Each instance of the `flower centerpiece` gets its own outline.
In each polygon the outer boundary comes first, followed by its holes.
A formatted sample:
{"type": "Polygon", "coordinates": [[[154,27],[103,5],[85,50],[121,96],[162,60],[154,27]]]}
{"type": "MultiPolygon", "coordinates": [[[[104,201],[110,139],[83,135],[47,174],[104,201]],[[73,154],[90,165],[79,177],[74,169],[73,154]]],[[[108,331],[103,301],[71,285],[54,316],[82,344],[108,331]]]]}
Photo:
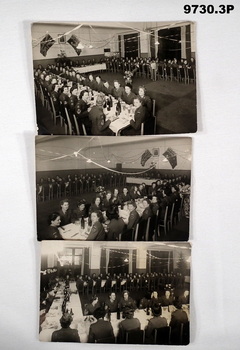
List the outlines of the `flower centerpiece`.
{"type": "Polygon", "coordinates": [[[132,81],[133,73],[130,71],[126,71],[124,72],[124,76],[125,84],[126,84],[130,83],[131,85],[132,81]]]}

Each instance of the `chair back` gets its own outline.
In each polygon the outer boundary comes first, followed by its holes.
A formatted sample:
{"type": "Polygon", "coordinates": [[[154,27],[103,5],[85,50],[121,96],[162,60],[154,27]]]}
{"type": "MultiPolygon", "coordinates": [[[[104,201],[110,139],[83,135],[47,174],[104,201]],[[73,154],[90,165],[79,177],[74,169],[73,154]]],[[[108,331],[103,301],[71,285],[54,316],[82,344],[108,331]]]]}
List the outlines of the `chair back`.
{"type": "Polygon", "coordinates": [[[126,333],[126,344],[144,344],[144,331],[142,330],[135,330],[127,332],[126,333]]]}
{"type": "Polygon", "coordinates": [[[185,323],[181,323],[181,333],[180,335],[181,345],[188,345],[190,341],[190,331],[189,322],[185,323]]]}
{"type": "Polygon", "coordinates": [[[138,234],[139,228],[139,224],[138,222],[134,228],[133,227],[132,241],[137,241],[138,234]]]}
{"type": "Polygon", "coordinates": [[[66,119],[69,133],[69,135],[72,135],[73,132],[72,125],[69,115],[67,108],[65,106],[64,110],[65,110],[66,119]]]}
{"type": "Polygon", "coordinates": [[[163,345],[168,345],[170,344],[171,328],[172,327],[167,326],[166,327],[162,327],[157,329],[155,329],[154,340],[154,344],[163,345]]]}
{"type": "Polygon", "coordinates": [[[95,340],[95,343],[115,343],[115,337],[106,337],[108,338],[103,338],[95,340]]]}

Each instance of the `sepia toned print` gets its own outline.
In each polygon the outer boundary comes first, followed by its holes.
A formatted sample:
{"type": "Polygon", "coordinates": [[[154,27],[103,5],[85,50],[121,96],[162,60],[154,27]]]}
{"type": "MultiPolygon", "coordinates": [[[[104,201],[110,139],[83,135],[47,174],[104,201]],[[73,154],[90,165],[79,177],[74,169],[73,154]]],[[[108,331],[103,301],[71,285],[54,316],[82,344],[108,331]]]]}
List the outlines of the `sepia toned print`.
{"type": "Polygon", "coordinates": [[[131,241],[187,241],[189,236],[191,179],[191,139],[176,137],[126,137],[122,138],[65,136],[36,136],[36,188],[37,210],[37,231],[39,240],[54,240],[131,241]]]}
{"type": "Polygon", "coordinates": [[[146,344],[185,345],[189,343],[190,300],[190,271],[191,247],[189,243],[131,242],[74,242],[60,241],[50,242],[43,241],[41,245],[40,322],[39,338],[41,341],[64,342],[136,344],[146,344]]]}
{"type": "Polygon", "coordinates": [[[71,23],[32,23],[32,41],[36,107],[38,132],[40,135],[49,134],[119,136],[188,133],[197,131],[196,86],[196,56],[195,23],[187,21],[167,21],[163,22],[93,22],[71,23]]]}

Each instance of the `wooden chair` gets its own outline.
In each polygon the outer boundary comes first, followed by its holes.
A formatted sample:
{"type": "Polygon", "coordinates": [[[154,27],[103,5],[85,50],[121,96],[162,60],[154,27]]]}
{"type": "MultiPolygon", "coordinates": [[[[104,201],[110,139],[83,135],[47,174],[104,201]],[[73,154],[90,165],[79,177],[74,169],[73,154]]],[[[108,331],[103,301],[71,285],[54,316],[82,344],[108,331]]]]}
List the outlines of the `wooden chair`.
{"type": "MultiPolygon", "coordinates": [[[[74,113],[73,116],[74,127],[77,135],[81,135],[79,128],[79,127],[76,116],[74,113]]],[[[85,126],[82,122],[81,125],[83,131],[83,135],[86,136],[87,136],[87,134],[85,126]]]]}
{"type": "Polygon", "coordinates": [[[64,107],[66,118],[68,130],[68,134],[71,135],[73,134],[73,130],[72,125],[68,111],[69,110],[65,107],[64,107]]]}
{"type": "Polygon", "coordinates": [[[126,332],[126,344],[144,344],[145,338],[145,334],[144,330],[136,330],[132,331],[126,332]]]}
{"type": "Polygon", "coordinates": [[[132,241],[137,241],[139,228],[139,223],[137,223],[137,224],[133,230],[132,233],[132,241]]]}
{"type": "Polygon", "coordinates": [[[168,326],[160,328],[156,329],[155,328],[154,339],[154,344],[163,345],[169,345],[170,343],[171,331],[171,327],[168,326]]]}
{"type": "Polygon", "coordinates": [[[166,206],[163,220],[161,221],[160,219],[159,226],[159,227],[163,227],[164,229],[164,233],[166,237],[168,226],[167,228],[168,224],[168,206],[166,206]]]}
{"type": "Polygon", "coordinates": [[[63,126],[63,119],[61,115],[56,113],[56,110],[51,96],[49,96],[51,111],[52,111],[54,124],[56,125],[57,122],[57,118],[61,119],[60,120],[60,125],[63,126]]]}
{"type": "Polygon", "coordinates": [[[115,337],[109,337],[107,338],[103,338],[97,339],[96,338],[95,343],[110,343],[108,344],[112,343],[115,343],[116,341],[115,337]]]}
{"type": "Polygon", "coordinates": [[[175,204],[174,202],[172,205],[170,217],[169,226],[171,230],[173,226],[174,213],[175,205],[175,204]]]}
{"type": "Polygon", "coordinates": [[[150,227],[151,217],[149,217],[147,221],[146,230],[145,237],[145,241],[149,241],[149,233],[150,227]]]}

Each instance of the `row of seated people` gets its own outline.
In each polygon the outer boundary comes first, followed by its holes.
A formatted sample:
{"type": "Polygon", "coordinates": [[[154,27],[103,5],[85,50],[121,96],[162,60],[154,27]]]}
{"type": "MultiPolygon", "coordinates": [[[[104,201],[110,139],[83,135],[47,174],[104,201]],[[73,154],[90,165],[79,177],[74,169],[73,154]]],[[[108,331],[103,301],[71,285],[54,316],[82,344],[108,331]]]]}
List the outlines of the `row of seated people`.
{"type": "Polygon", "coordinates": [[[56,174],[56,177],[40,178],[36,185],[37,199],[39,201],[44,201],[48,199],[58,198],[64,196],[69,196],[74,195],[81,194],[85,192],[98,192],[106,186],[111,187],[109,188],[117,186],[120,187],[125,185],[126,179],[126,175],[122,174],[106,172],[95,175],[86,173],[85,175],[81,174],[76,174],[72,176],[69,174],[65,177],[60,176],[56,174]]]}
{"type": "MultiPolygon", "coordinates": [[[[122,314],[123,320],[118,323],[117,337],[115,337],[113,326],[111,323],[111,314],[108,313],[104,307],[99,307],[95,309],[91,322],[87,338],[89,343],[108,343],[131,344],[140,344],[187,345],[189,342],[189,319],[180,302],[176,301],[174,306],[176,310],[172,312],[169,326],[166,318],[162,314],[162,308],[157,304],[150,307],[151,315],[148,320],[148,325],[142,330],[141,323],[135,314],[135,310],[130,307],[125,307],[122,314]]],[[[79,343],[81,342],[78,330],[70,327],[74,318],[69,312],[63,314],[59,321],[60,321],[61,329],[53,331],[51,338],[51,342],[74,342],[79,343]]]]}
{"type": "Polygon", "coordinates": [[[156,273],[128,274],[127,273],[121,274],[122,273],[117,274],[115,273],[112,275],[109,273],[104,276],[100,273],[97,277],[94,273],[92,276],[84,275],[86,276],[77,276],[76,282],[78,290],[80,294],[93,294],[103,292],[107,292],[111,291],[118,292],[127,289],[131,291],[141,291],[145,290],[149,291],[157,289],[158,290],[162,290],[165,288],[173,289],[177,286],[182,288],[184,285],[184,276],[180,273],[156,273]]]}
{"type": "MultiPolygon", "coordinates": [[[[164,327],[168,327],[168,323],[165,317],[158,319],[156,318],[161,316],[162,308],[167,306],[171,314],[171,319],[169,323],[172,332],[171,339],[171,343],[179,344],[179,336],[173,332],[178,333],[180,324],[187,324],[189,321],[187,313],[182,308],[182,304],[189,304],[189,293],[186,289],[183,294],[175,298],[171,295],[169,290],[166,290],[164,295],[160,297],[155,290],[152,294],[148,294],[137,303],[129,294],[130,294],[126,289],[119,300],[114,292],[110,293],[108,297],[101,302],[97,296],[92,297],[89,303],[84,306],[84,315],[93,315],[92,323],[89,329],[88,342],[111,342],[116,342],[111,323],[111,314],[115,313],[120,321],[121,317],[120,312],[124,320],[119,322],[117,336],[117,342],[122,343],[126,343],[126,331],[141,330],[141,322],[133,317],[134,313],[137,308],[137,304],[139,305],[138,309],[144,309],[149,316],[151,311],[153,318],[148,317],[148,325],[145,327],[143,341],[139,343],[143,343],[146,336],[146,343],[154,343],[153,335],[156,329],[164,327]],[[99,319],[103,320],[107,313],[107,318],[102,325],[103,330],[98,321],[99,319]],[[169,307],[174,304],[174,309],[169,307]],[[98,316],[101,309],[101,317],[98,316]],[[108,341],[103,340],[108,338],[108,341]]],[[[81,342],[76,330],[69,329],[68,331],[61,329],[52,333],[52,341],[58,342],[60,341],[81,342]]],[[[42,312],[42,315],[47,313],[48,311],[44,309],[46,304],[41,300],[40,308],[42,312]]],[[[56,295],[57,287],[57,282],[52,293],[56,295]]],[[[63,326],[61,320],[60,323],[63,328],[69,328],[63,326]]],[[[71,319],[72,322],[72,315],[68,314],[71,319]]]]}
{"type": "MultiPolygon", "coordinates": [[[[175,77],[177,76],[177,71],[179,72],[178,74],[184,76],[184,72],[185,70],[190,80],[191,79],[195,79],[196,63],[195,59],[192,56],[189,61],[185,58],[177,59],[178,58],[168,59],[150,58],[152,57],[145,58],[139,57],[135,58],[131,57],[122,58],[118,57],[110,57],[106,58],[100,58],[99,63],[106,63],[107,71],[111,72],[115,72],[124,73],[126,70],[131,72],[135,71],[144,77],[151,77],[154,81],[154,69],[158,73],[159,77],[163,78],[167,78],[171,74],[175,77]],[[169,72],[168,68],[172,69],[172,73],[169,72]]],[[[72,61],[70,60],[63,63],[57,63],[52,66],[60,67],[60,66],[72,68],[77,67],[84,67],[88,65],[93,65],[97,63],[93,57],[92,59],[84,60],[78,61],[80,60],[72,61]]],[[[40,69],[44,68],[40,65],[40,69]]]]}
{"type": "Polygon", "coordinates": [[[154,132],[154,122],[153,113],[154,113],[152,100],[146,93],[146,89],[143,85],[138,87],[136,95],[132,90],[132,84],[127,84],[123,88],[118,80],[114,80],[114,86],[111,86],[108,81],[103,81],[99,75],[94,79],[93,75],[90,73],[87,78],[73,71],[65,71],[65,68],[59,67],[59,75],[55,75],[51,72],[39,71],[34,72],[37,89],[42,91],[51,108],[56,116],[60,114],[67,123],[68,115],[73,127],[75,124],[74,118],[76,118],[78,124],[79,130],[83,130],[83,124],[86,134],[93,135],[114,135],[114,132],[108,127],[118,116],[121,112],[121,106],[120,102],[124,102],[130,112],[132,110],[132,117],[129,125],[122,132],[123,135],[137,135],[141,134],[141,125],[144,124],[146,134],[150,134],[154,132]],[[115,115],[109,115],[114,101],[119,101],[118,110],[115,115]],[[95,92],[98,92],[98,96],[94,99],[95,92]],[[105,117],[108,113],[108,118],[105,117]]]}
{"type": "Polygon", "coordinates": [[[160,191],[150,193],[149,198],[144,194],[144,185],[139,185],[140,191],[137,186],[133,186],[132,190],[128,194],[128,189],[125,187],[120,195],[118,189],[114,190],[113,195],[110,190],[103,194],[99,195],[94,198],[94,202],[90,206],[86,204],[85,199],[80,200],[76,209],[71,211],[68,199],[63,199],[60,203],[61,208],[58,212],[54,212],[49,215],[48,222],[49,226],[44,231],[44,235],[41,239],[63,239],[58,228],[68,224],[78,222],[84,223],[86,218],[88,218],[88,224],[91,228],[87,240],[133,240],[133,231],[139,223],[139,228],[138,237],[135,237],[134,240],[152,240],[156,227],[160,221],[164,220],[166,208],[173,208],[173,213],[168,209],[169,216],[172,215],[177,216],[181,208],[182,199],[180,195],[178,186],[162,186],[160,191]],[[149,237],[146,237],[146,225],[150,217],[149,237]]]}
{"type": "Polygon", "coordinates": [[[76,281],[77,288],[80,294],[90,294],[93,288],[93,294],[112,291],[119,292],[125,289],[133,291],[143,291],[162,290],[166,288],[172,291],[175,287],[182,288],[184,287],[185,277],[179,272],[173,271],[169,273],[164,272],[140,273],[142,274],[134,273],[99,273],[98,275],[94,273],[91,276],[87,274],[74,276],[70,268],[67,272],[58,272],[57,268],[47,269],[41,273],[41,291],[46,291],[60,281],[58,276],[66,281],[76,281]]]}

